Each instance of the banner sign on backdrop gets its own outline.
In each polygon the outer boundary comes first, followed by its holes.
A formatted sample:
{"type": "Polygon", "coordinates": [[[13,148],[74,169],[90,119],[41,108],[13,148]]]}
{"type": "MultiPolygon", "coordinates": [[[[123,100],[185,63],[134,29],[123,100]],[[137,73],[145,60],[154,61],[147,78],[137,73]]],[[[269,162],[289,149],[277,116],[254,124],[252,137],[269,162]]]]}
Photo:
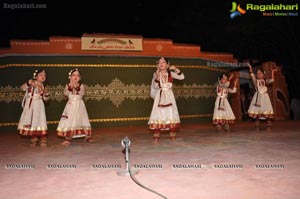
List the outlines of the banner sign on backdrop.
{"type": "Polygon", "coordinates": [[[81,40],[82,46],[81,50],[107,50],[114,51],[112,50],[123,51],[142,51],[143,49],[142,42],[142,38],[124,37],[82,37],[81,40]]]}

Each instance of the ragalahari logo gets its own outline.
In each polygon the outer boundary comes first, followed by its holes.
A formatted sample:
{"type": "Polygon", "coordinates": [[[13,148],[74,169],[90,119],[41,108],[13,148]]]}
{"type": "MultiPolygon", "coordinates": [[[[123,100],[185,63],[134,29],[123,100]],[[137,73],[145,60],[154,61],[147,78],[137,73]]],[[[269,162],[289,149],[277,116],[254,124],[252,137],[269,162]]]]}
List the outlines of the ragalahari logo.
{"type": "Polygon", "coordinates": [[[243,9],[239,6],[241,5],[236,3],[237,2],[232,2],[232,9],[229,11],[231,12],[230,17],[232,19],[236,17],[237,16],[241,16],[241,14],[245,14],[246,12],[247,11],[243,9]]]}

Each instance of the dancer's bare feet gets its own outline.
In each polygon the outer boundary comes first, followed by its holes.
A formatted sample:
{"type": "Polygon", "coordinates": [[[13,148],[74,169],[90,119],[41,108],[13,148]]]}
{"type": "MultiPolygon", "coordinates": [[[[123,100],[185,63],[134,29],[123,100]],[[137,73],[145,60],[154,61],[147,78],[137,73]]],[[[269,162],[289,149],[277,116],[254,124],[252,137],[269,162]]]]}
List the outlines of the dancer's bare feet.
{"type": "Polygon", "coordinates": [[[71,143],[71,141],[67,140],[66,140],[60,144],[64,146],[69,146],[71,143]]]}
{"type": "Polygon", "coordinates": [[[86,142],[91,143],[95,142],[95,140],[91,138],[89,138],[85,140],[86,142]]]}

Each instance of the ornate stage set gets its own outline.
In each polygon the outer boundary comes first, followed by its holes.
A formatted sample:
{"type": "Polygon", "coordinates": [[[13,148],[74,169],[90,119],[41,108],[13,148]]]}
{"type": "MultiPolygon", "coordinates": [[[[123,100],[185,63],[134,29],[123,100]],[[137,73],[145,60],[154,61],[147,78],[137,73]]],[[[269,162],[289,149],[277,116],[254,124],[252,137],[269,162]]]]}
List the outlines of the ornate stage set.
{"type": "MultiPolygon", "coordinates": [[[[185,74],[186,80],[175,82],[174,91],[182,123],[188,123],[211,122],[216,94],[216,84],[220,74],[231,71],[234,65],[238,65],[237,61],[232,54],[220,53],[202,52],[198,45],[177,44],[167,39],[150,39],[133,35],[84,34],[81,38],[73,37],[50,37],[48,41],[22,40],[10,40],[10,48],[0,50],[0,107],[1,111],[0,118],[0,127],[16,127],[22,110],[21,105],[24,93],[19,86],[32,77],[34,70],[39,69],[46,69],[48,76],[48,88],[50,92],[50,100],[46,105],[47,120],[51,126],[56,127],[66,103],[63,93],[63,88],[68,81],[68,74],[71,69],[78,68],[82,74],[82,82],[87,85],[87,90],[84,98],[93,127],[137,125],[146,125],[151,111],[153,101],[150,97],[150,85],[153,73],[156,69],[156,62],[161,55],[168,57],[172,65],[176,65],[185,74]]],[[[279,66],[272,62],[265,62],[262,66],[266,71],[267,77],[271,77],[271,70],[277,68],[278,70],[275,75],[275,82],[268,90],[274,108],[276,119],[280,120],[289,119],[289,101],[286,83],[279,66]]],[[[234,113],[238,119],[242,119],[240,87],[237,93],[231,96],[231,102],[234,113]]],[[[235,75],[239,79],[240,72],[236,70],[235,75]]]]}

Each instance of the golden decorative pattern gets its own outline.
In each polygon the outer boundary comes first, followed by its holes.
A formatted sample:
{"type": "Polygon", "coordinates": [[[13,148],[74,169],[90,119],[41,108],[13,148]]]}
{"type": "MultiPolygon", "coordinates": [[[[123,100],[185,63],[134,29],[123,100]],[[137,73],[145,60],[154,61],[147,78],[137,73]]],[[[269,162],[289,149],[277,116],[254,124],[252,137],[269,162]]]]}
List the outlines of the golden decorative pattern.
{"type": "Polygon", "coordinates": [[[126,99],[134,100],[138,98],[144,100],[150,97],[150,85],[140,84],[142,85],[136,85],[132,84],[130,85],[126,85],[118,79],[114,78],[111,83],[106,86],[102,86],[98,84],[94,86],[87,86],[86,88],[86,92],[85,99],[88,100],[90,99],[99,101],[104,99],[108,99],[117,107],[122,104],[122,102],[126,99]]]}
{"type": "MultiPolygon", "coordinates": [[[[145,100],[150,98],[150,85],[141,84],[139,85],[131,84],[126,86],[122,81],[117,78],[114,78],[111,83],[106,86],[104,84],[103,86],[98,84],[94,86],[86,86],[85,100],[93,100],[100,101],[106,99],[111,100],[112,104],[119,108],[123,101],[127,99],[132,100],[141,99],[145,100]]],[[[207,98],[211,97],[215,97],[215,85],[209,85],[205,84],[201,85],[196,84],[188,85],[185,84],[181,85],[174,85],[174,95],[178,98],[195,98],[197,99],[203,97],[207,98]]],[[[4,102],[8,103],[13,101],[17,101],[22,102],[24,91],[17,87],[13,87],[9,86],[4,87],[0,87],[0,102],[4,102]]],[[[50,94],[50,100],[57,101],[61,101],[65,99],[63,94],[64,86],[60,85],[55,86],[47,86],[50,94]]]]}
{"type": "MultiPolygon", "coordinates": [[[[130,118],[108,118],[94,119],[90,119],[90,122],[93,123],[99,123],[116,122],[120,122],[137,121],[146,121],[150,118],[148,117],[132,117],[130,118]]],[[[196,118],[211,117],[214,115],[212,114],[196,114],[192,115],[181,115],[180,117],[181,119],[196,118]]],[[[16,122],[11,122],[9,123],[0,123],[0,127],[3,126],[16,126],[19,124],[16,122]]],[[[60,122],[58,121],[47,121],[47,124],[57,124],[60,122]]]]}
{"type": "MultiPolygon", "coordinates": [[[[4,87],[1,86],[0,89],[0,102],[4,102],[9,103],[15,101],[22,102],[25,92],[21,88],[17,87],[13,87],[9,85],[4,87]]],[[[63,94],[64,90],[64,86],[60,85],[56,86],[47,86],[48,89],[51,94],[51,100],[62,101],[64,98],[63,94]]]]}
{"type": "Polygon", "coordinates": [[[13,87],[9,85],[5,87],[0,86],[0,102],[4,102],[8,103],[10,102],[17,101],[22,102],[22,100],[24,96],[25,92],[21,89],[17,87],[13,87]]]}
{"type": "MultiPolygon", "coordinates": [[[[0,65],[0,70],[1,68],[16,67],[62,67],[73,67],[71,68],[78,67],[92,67],[99,68],[103,67],[114,68],[154,68],[157,66],[154,64],[3,64],[5,65],[0,65]]],[[[215,67],[198,65],[176,65],[177,67],[182,68],[203,69],[215,71],[224,72],[229,72],[226,70],[215,67]]]]}
{"type": "Polygon", "coordinates": [[[195,84],[189,85],[185,84],[181,85],[174,85],[173,89],[174,95],[177,97],[175,98],[181,97],[186,99],[189,98],[195,98],[197,99],[203,97],[207,98],[212,97],[216,97],[216,85],[209,85],[205,84],[201,85],[197,84],[193,83],[195,84]]]}

